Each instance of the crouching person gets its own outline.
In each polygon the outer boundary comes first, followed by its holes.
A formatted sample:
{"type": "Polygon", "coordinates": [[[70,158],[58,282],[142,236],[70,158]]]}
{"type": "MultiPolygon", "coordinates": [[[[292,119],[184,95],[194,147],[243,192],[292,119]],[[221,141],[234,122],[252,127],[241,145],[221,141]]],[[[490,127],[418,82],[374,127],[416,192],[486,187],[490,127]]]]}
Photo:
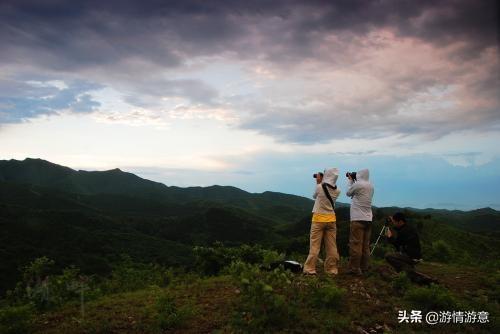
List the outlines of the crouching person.
{"type": "Polygon", "coordinates": [[[330,168],[321,173],[314,174],[316,181],[316,187],[313,197],[315,201],[312,213],[312,218],[310,234],[310,248],[308,256],[303,269],[304,274],[316,275],[316,265],[322,242],[324,242],[326,255],[324,263],[324,271],[328,274],[336,275],[338,272],[339,256],[336,243],[336,227],[335,202],[341,191],[337,188],[336,183],[338,176],[338,168],[330,168]]]}
{"type": "Polygon", "coordinates": [[[406,219],[403,213],[398,212],[389,218],[395,232],[392,231],[390,227],[386,229],[386,236],[389,243],[393,244],[397,251],[394,253],[387,253],[385,256],[386,261],[398,272],[405,271],[410,279],[411,280],[416,283],[428,284],[437,282],[438,281],[424,274],[420,273],[415,270],[415,265],[421,262],[421,248],[418,234],[414,227],[407,224],[406,219]]]}

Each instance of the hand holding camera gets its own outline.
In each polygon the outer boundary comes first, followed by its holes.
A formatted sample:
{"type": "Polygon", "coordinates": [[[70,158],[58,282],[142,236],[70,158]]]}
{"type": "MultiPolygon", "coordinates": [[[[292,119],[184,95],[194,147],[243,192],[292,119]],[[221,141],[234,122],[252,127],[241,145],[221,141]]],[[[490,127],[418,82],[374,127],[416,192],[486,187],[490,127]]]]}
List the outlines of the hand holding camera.
{"type": "Polygon", "coordinates": [[[394,221],[393,220],[392,216],[387,216],[389,217],[386,217],[384,224],[385,226],[389,227],[393,226],[394,221]]]}
{"type": "Polygon", "coordinates": [[[319,184],[320,184],[323,178],[323,173],[320,172],[318,173],[313,174],[313,178],[316,179],[316,183],[319,184]]]}
{"type": "Polygon", "coordinates": [[[384,222],[384,226],[386,227],[386,233],[385,231],[386,236],[390,238],[393,234],[391,230],[390,229],[392,225],[393,227],[393,221],[392,216],[387,216],[384,222]]]}
{"type": "Polygon", "coordinates": [[[356,180],[356,174],[358,173],[354,172],[347,172],[346,175],[347,178],[353,182],[357,181],[356,180]]]}
{"type": "Polygon", "coordinates": [[[393,234],[390,228],[387,228],[386,231],[386,237],[390,238],[394,235],[393,234]]]}

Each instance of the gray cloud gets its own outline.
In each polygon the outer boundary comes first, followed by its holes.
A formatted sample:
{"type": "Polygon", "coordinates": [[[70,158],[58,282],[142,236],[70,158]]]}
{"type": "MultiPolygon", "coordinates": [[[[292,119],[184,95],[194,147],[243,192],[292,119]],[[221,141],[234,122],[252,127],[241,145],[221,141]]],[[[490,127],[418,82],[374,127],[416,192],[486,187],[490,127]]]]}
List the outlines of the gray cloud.
{"type": "MultiPolygon", "coordinates": [[[[431,139],[465,128],[498,129],[498,63],[492,64],[491,59],[498,58],[498,31],[497,2],[493,0],[389,1],[348,0],[336,1],[150,1],[63,1],[7,0],[0,3],[0,64],[6,67],[22,67],[28,64],[55,77],[83,79],[117,89],[128,103],[143,107],[157,107],[163,97],[182,97],[194,104],[221,105],[231,108],[240,120],[238,126],[245,129],[253,129],[282,141],[309,143],[321,142],[340,137],[378,137],[399,132],[404,135],[425,133],[431,139]],[[201,80],[166,74],[183,73],[193,58],[216,57],[223,60],[266,65],[273,68],[282,79],[308,61],[318,64],[313,70],[321,73],[321,68],[366,73],[385,82],[376,95],[356,92],[354,97],[332,97],[325,89],[329,84],[328,79],[318,84],[318,91],[310,87],[301,94],[289,93],[294,103],[275,103],[281,96],[267,87],[253,95],[228,97],[201,80]],[[424,59],[422,65],[400,66],[392,70],[390,65],[376,73],[378,63],[365,65],[374,49],[389,47],[386,41],[371,38],[371,32],[387,30],[399,38],[409,38],[438,50],[451,49],[438,55],[447,57],[446,67],[429,67],[424,59]],[[432,87],[456,85],[461,106],[454,109],[436,107],[432,110],[418,99],[419,94],[426,94],[432,87]],[[400,111],[411,107],[423,109],[421,118],[400,111]],[[485,51],[494,49],[494,55],[482,66],[485,51]],[[476,71],[475,67],[485,67],[486,71],[476,71]],[[321,102],[319,106],[309,103],[314,100],[321,102]],[[473,98],[486,103],[474,103],[473,98]]],[[[4,93],[3,108],[14,105],[18,116],[2,120],[8,122],[58,110],[57,101],[52,101],[54,109],[39,99],[17,100],[4,93]]],[[[75,111],[97,107],[89,97],[82,94],[72,106],[75,111]]],[[[309,79],[313,84],[319,73],[309,73],[309,79]]],[[[403,65],[408,59],[387,59],[403,65]]]]}
{"type": "Polygon", "coordinates": [[[276,57],[275,50],[287,50],[286,57],[313,55],[312,49],[325,33],[331,32],[348,31],[357,35],[369,33],[373,28],[387,27],[394,29],[399,35],[416,37],[441,45],[463,39],[476,53],[485,47],[495,45],[498,41],[498,20],[495,0],[477,1],[472,0],[462,1],[369,1],[365,0],[331,1],[254,1],[247,3],[235,1],[82,1],[78,2],[56,1],[48,2],[17,0],[3,1],[0,7],[1,28],[0,38],[5,48],[1,58],[13,61],[20,56],[57,69],[64,69],[95,65],[106,65],[128,57],[138,57],[169,67],[180,65],[185,57],[229,51],[236,52],[240,57],[251,56],[261,53],[270,58],[276,57]],[[30,58],[30,50],[36,50],[41,54],[30,58]],[[262,48],[275,45],[268,50],[262,48]],[[257,34],[258,40],[253,39],[257,34]]]}
{"type": "Polygon", "coordinates": [[[188,98],[190,100],[195,103],[203,103],[206,105],[210,105],[215,97],[217,97],[217,91],[211,87],[198,80],[187,80],[148,79],[142,80],[142,84],[138,84],[137,80],[134,81],[134,86],[139,87],[132,92],[132,93],[125,96],[125,101],[133,105],[144,107],[154,106],[159,104],[158,97],[165,96],[176,96],[188,98]]]}
{"type": "Polygon", "coordinates": [[[0,80],[0,123],[15,123],[19,122],[42,115],[49,115],[68,110],[77,113],[93,112],[101,104],[93,99],[87,92],[101,88],[99,85],[78,81],[69,83],[67,87],[59,87],[45,83],[28,83],[23,81],[9,80],[0,80]]]}

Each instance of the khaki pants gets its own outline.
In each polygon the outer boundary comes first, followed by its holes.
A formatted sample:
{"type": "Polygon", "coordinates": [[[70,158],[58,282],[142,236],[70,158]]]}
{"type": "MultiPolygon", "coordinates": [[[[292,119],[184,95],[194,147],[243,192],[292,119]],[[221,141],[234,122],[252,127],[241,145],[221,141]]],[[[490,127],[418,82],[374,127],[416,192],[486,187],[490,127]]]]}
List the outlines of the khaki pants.
{"type": "Polygon", "coordinates": [[[321,247],[322,240],[324,241],[326,254],[326,258],[324,264],[324,272],[331,274],[338,274],[338,269],[339,255],[337,250],[336,239],[336,222],[328,223],[311,223],[310,238],[310,251],[304,266],[304,273],[312,274],[316,274],[316,264],[321,247]]]}
{"type": "Polygon", "coordinates": [[[371,223],[365,222],[352,221],[350,225],[349,252],[350,252],[349,267],[349,271],[357,273],[361,273],[362,270],[365,271],[368,269],[370,253],[371,223]]]}

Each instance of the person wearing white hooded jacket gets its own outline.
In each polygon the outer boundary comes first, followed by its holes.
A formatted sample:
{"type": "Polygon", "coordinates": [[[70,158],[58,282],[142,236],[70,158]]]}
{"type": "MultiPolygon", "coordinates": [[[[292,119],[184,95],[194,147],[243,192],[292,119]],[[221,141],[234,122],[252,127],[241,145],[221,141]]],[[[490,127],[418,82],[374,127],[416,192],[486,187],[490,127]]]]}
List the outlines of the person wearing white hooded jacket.
{"type": "Polygon", "coordinates": [[[334,204],[340,193],[336,185],[339,173],[337,168],[325,169],[324,173],[316,173],[316,187],[313,196],[315,203],[314,203],[310,234],[310,250],[303,269],[305,274],[316,275],[316,265],[323,240],[325,246],[326,258],[324,262],[324,272],[334,275],[338,273],[339,255],[337,250],[336,237],[336,218],[334,208],[334,204]],[[331,198],[328,198],[326,190],[331,198]]]}
{"type": "Polygon", "coordinates": [[[364,271],[368,270],[370,251],[370,243],[373,214],[372,213],[372,200],[374,193],[374,188],[369,179],[369,169],[363,169],[356,173],[355,179],[349,174],[349,188],[345,194],[353,199],[350,208],[350,221],[349,254],[349,273],[360,275],[364,271]]]}

